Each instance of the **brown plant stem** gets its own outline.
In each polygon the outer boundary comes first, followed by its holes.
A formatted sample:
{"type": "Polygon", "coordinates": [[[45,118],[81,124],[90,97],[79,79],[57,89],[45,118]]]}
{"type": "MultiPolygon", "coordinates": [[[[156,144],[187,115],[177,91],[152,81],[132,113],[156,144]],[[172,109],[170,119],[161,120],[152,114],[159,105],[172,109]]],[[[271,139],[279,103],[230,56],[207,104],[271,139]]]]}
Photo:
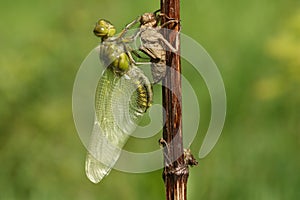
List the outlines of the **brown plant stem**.
{"type": "MultiPolygon", "coordinates": [[[[189,174],[188,165],[185,163],[182,136],[182,118],[181,75],[180,77],[181,69],[181,65],[179,53],[177,54],[167,52],[166,64],[169,65],[166,76],[163,80],[162,94],[163,102],[163,106],[165,110],[164,117],[165,124],[163,129],[164,161],[165,165],[163,175],[163,179],[165,184],[166,194],[166,200],[186,200],[187,196],[187,182],[189,174]]],[[[180,4],[179,0],[161,0],[161,13],[164,13],[167,17],[180,21],[180,4]]],[[[180,27],[179,23],[175,26],[171,24],[167,27],[173,29],[172,33],[168,33],[165,30],[165,38],[173,45],[176,41],[176,35],[175,31],[179,31],[180,27]]]]}

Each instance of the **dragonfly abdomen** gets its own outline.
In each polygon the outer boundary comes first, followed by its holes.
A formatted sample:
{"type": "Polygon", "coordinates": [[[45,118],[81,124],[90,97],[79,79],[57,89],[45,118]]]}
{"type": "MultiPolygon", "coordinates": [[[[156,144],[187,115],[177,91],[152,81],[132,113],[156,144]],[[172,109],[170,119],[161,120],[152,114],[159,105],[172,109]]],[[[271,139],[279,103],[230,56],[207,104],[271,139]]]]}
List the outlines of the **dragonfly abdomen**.
{"type": "Polygon", "coordinates": [[[149,93],[151,92],[148,90],[148,86],[143,84],[139,81],[138,80],[135,84],[137,85],[137,90],[138,94],[137,103],[142,109],[146,111],[151,105],[152,97],[149,96],[153,95],[149,93]]]}
{"type": "Polygon", "coordinates": [[[128,71],[127,75],[133,80],[133,84],[135,84],[137,94],[136,101],[137,105],[141,110],[142,112],[146,112],[149,107],[151,106],[152,102],[153,95],[152,90],[152,86],[149,80],[139,68],[135,66],[132,66],[132,69],[128,71]]]}

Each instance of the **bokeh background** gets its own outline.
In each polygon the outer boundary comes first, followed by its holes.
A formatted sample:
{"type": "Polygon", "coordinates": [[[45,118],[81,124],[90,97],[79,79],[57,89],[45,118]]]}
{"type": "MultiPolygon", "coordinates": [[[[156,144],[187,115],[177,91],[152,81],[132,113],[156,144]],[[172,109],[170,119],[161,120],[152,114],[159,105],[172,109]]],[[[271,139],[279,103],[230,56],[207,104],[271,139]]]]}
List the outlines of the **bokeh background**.
{"type": "MultiPolygon", "coordinates": [[[[142,13],[156,10],[159,6],[159,1],[110,0],[87,1],[54,0],[50,2],[38,0],[18,1],[1,1],[0,14],[1,35],[0,50],[0,199],[103,199],[164,199],[164,186],[161,176],[162,170],[143,174],[132,174],[114,171],[97,186],[89,182],[84,173],[84,163],[86,151],[77,135],[72,116],[72,89],[77,70],[85,57],[100,41],[92,33],[93,26],[99,17],[109,19],[120,30],[126,24],[142,13]]],[[[199,166],[191,169],[188,185],[188,199],[206,199],[213,200],[226,199],[263,200],[300,199],[300,122],[300,2],[296,0],[211,1],[207,0],[192,0],[181,2],[182,31],[196,40],[205,47],[218,66],[224,80],[227,94],[228,106],[226,123],[221,138],[212,153],[204,159],[199,161],[199,166]]],[[[210,98],[206,87],[201,77],[193,78],[193,71],[183,65],[183,73],[197,85],[201,108],[201,120],[198,135],[191,149],[196,155],[199,150],[203,135],[207,129],[210,116],[210,98]]]]}

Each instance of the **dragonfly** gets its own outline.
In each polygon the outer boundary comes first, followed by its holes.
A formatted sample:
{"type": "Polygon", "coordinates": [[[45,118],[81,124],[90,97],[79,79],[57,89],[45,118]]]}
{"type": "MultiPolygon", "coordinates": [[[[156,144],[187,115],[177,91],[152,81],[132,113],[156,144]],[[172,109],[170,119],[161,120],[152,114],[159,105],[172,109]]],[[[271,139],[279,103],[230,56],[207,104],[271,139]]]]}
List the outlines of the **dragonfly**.
{"type": "MultiPolygon", "coordinates": [[[[136,40],[139,37],[141,41],[141,46],[140,44],[139,50],[145,54],[150,58],[152,77],[153,77],[153,84],[158,83],[161,79],[165,77],[166,73],[166,51],[178,52],[179,47],[178,36],[176,39],[176,45],[175,47],[167,41],[164,37],[161,32],[162,29],[172,23],[177,24],[179,23],[179,21],[171,18],[162,13],[157,13],[161,11],[159,10],[152,13],[145,13],[130,23],[125,27],[121,33],[121,36],[125,35],[128,30],[136,24],[140,22],[139,30],[132,38],[132,40],[136,40]],[[168,21],[162,24],[161,23],[162,17],[165,17],[168,21]]],[[[135,53],[136,56],[139,53],[135,53]]],[[[131,59],[133,58],[129,55],[131,59]]]]}
{"type": "Polygon", "coordinates": [[[151,105],[153,96],[151,83],[141,70],[132,62],[127,51],[128,44],[119,36],[115,36],[116,30],[114,26],[108,21],[104,19],[100,19],[96,24],[94,30],[94,34],[102,39],[99,46],[99,57],[101,61],[106,67],[98,83],[95,96],[95,117],[93,130],[90,138],[90,142],[86,158],[85,167],[86,174],[90,181],[97,183],[101,181],[112,169],[119,157],[122,149],[130,135],[135,129],[139,121],[147,110],[151,105]]]}

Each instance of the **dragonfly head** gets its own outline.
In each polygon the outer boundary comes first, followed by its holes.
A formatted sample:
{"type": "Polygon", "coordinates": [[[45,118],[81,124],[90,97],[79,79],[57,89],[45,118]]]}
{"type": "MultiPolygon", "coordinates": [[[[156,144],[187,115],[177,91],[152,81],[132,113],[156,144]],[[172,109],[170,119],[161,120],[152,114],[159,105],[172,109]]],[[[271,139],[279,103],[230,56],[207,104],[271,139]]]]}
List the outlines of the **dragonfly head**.
{"type": "Polygon", "coordinates": [[[101,19],[96,23],[93,33],[94,31],[94,34],[98,37],[105,38],[110,37],[114,35],[116,31],[115,27],[108,21],[103,19],[101,19]]]}
{"type": "Polygon", "coordinates": [[[157,25],[157,17],[155,13],[145,13],[141,16],[140,21],[141,26],[150,27],[156,27],[157,25]]]}

